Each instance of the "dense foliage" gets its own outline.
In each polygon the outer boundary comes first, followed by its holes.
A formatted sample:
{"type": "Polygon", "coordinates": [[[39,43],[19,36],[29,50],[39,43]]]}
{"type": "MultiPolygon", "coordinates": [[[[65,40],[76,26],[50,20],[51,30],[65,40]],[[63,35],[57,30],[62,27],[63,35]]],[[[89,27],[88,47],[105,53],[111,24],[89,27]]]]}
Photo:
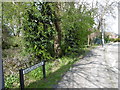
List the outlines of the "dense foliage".
{"type": "Polygon", "coordinates": [[[23,31],[25,42],[25,47],[27,48],[25,48],[28,53],[31,53],[40,60],[42,60],[46,59],[46,60],[50,59],[53,54],[54,56],[53,47],[53,40],[55,31],[53,25],[52,26],[54,15],[53,17],[52,13],[53,15],[52,10],[49,3],[34,3],[32,7],[28,10],[27,11],[25,14],[26,14],[24,19],[24,31],[23,31]]]}
{"type": "Polygon", "coordinates": [[[87,45],[87,36],[92,32],[88,30],[91,28],[92,28],[93,24],[94,24],[94,20],[91,16],[89,10],[86,10],[86,8],[78,7],[80,8],[75,8],[74,3],[69,3],[71,4],[67,4],[65,5],[70,8],[66,8],[66,10],[63,14],[62,21],[63,28],[64,44],[63,46],[66,48],[64,48],[64,52],[66,51],[70,51],[68,50],[74,48],[78,49],[84,47],[84,45],[87,45]],[[83,11],[82,13],[82,9],[84,9],[83,11]]]}
{"type": "MultiPolygon", "coordinates": [[[[79,8],[75,8],[74,3],[69,4],[65,4],[70,8],[66,8],[66,11],[63,11],[63,13],[61,9],[62,15],[59,16],[59,18],[56,18],[55,10],[52,10],[56,7],[56,3],[34,3],[31,9],[27,11],[26,16],[25,14],[24,35],[26,48],[28,52],[33,54],[41,60],[46,59],[48,60],[49,58],[54,56],[55,51],[53,45],[55,41],[56,35],[56,33],[58,33],[54,24],[56,20],[60,20],[61,21],[62,35],[63,36],[61,41],[60,41],[62,48],[62,52],[63,54],[67,53],[68,49],[73,48],[80,48],[87,44],[87,35],[91,34],[89,33],[91,32],[87,30],[92,27],[94,23],[94,19],[91,16],[89,11],[87,10],[81,13],[81,7],[79,8]]],[[[59,34],[58,35],[59,37],[59,34]]]]}

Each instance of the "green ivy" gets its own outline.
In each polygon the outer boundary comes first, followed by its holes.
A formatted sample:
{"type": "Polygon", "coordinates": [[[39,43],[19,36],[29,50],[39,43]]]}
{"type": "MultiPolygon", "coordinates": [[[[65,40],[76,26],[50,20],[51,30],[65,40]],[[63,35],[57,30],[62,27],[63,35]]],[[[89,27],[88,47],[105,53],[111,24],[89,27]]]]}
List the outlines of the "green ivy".
{"type": "Polygon", "coordinates": [[[51,59],[54,51],[53,48],[53,39],[55,32],[52,22],[53,23],[52,19],[53,21],[52,9],[50,8],[50,4],[46,2],[44,3],[34,3],[33,5],[26,13],[24,21],[24,35],[26,51],[30,53],[33,53],[34,55],[34,57],[36,57],[40,60],[46,59],[47,60],[51,59]]]}

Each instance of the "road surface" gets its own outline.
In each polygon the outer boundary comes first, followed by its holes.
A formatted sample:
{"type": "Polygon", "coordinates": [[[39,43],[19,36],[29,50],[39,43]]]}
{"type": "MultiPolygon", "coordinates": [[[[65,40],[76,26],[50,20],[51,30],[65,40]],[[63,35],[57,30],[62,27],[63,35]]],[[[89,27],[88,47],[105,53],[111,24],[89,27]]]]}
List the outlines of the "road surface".
{"type": "Polygon", "coordinates": [[[113,43],[109,44],[106,44],[104,47],[104,48],[100,46],[97,47],[92,50],[91,51],[88,55],[74,64],[72,68],[63,76],[62,80],[58,83],[57,88],[118,88],[118,52],[118,44],[120,47],[120,43],[113,43]]]}

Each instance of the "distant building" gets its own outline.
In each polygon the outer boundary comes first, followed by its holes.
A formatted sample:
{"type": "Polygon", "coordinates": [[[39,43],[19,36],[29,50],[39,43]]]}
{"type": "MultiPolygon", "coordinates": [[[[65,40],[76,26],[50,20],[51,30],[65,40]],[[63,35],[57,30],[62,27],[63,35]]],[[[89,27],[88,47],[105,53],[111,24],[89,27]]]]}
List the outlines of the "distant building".
{"type": "Polygon", "coordinates": [[[118,38],[118,35],[112,32],[105,32],[105,35],[108,36],[110,37],[108,38],[114,39],[118,38]]]}

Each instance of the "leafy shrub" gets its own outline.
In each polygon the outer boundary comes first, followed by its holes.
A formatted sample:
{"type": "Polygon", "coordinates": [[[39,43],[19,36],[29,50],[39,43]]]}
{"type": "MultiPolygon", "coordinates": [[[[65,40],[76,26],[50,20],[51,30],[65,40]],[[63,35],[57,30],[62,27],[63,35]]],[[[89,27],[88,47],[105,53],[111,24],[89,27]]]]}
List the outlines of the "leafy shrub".
{"type": "Polygon", "coordinates": [[[19,78],[16,76],[15,75],[10,75],[5,77],[5,86],[6,88],[13,88],[13,87],[16,87],[17,83],[19,83],[19,78]],[[14,86],[14,84],[16,85],[14,86]],[[16,83],[16,84],[15,84],[16,83]]]}
{"type": "Polygon", "coordinates": [[[120,42],[120,38],[116,38],[115,40],[114,38],[114,42],[120,42]]]}
{"type": "Polygon", "coordinates": [[[24,39],[25,51],[28,53],[32,53],[34,57],[38,58],[40,60],[46,59],[47,60],[52,59],[53,51],[54,51],[53,48],[53,42],[54,28],[53,28],[51,23],[52,21],[52,13],[47,14],[49,13],[47,12],[52,12],[49,4],[47,3],[41,4],[43,3],[41,3],[36,6],[37,2],[36,5],[34,2],[34,5],[27,11],[25,16],[24,17],[24,24],[25,22],[24,27],[24,39]],[[38,9],[39,7],[40,9],[40,10],[38,9]],[[33,14],[34,13],[36,14],[33,14]]]}

